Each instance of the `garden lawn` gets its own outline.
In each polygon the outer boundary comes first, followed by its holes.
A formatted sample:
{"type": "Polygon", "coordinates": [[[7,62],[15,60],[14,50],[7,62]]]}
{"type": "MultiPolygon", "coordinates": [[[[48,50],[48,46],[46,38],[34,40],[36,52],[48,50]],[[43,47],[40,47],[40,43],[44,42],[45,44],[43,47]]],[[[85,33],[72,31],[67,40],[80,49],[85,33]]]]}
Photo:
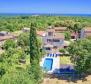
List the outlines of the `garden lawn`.
{"type": "Polygon", "coordinates": [[[69,56],[61,56],[60,59],[60,64],[72,64],[69,56]]]}

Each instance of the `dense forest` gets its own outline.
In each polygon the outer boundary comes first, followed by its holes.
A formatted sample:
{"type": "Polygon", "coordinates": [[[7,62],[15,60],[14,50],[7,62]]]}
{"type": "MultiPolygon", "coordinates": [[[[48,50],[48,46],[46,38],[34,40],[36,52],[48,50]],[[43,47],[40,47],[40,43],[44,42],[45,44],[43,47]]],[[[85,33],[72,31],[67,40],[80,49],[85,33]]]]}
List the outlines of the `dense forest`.
{"type": "Polygon", "coordinates": [[[24,27],[30,27],[31,22],[36,22],[37,23],[37,27],[35,27],[39,30],[43,30],[46,29],[49,24],[53,25],[54,26],[66,26],[76,23],[74,22],[79,22],[84,26],[91,26],[90,22],[91,24],[91,17],[82,17],[78,16],[80,17],[74,16],[4,16],[6,17],[2,16],[0,18],[0,31],[4,30],[11,31],[11,32],[14,31],[22,29],[24,27]]]}

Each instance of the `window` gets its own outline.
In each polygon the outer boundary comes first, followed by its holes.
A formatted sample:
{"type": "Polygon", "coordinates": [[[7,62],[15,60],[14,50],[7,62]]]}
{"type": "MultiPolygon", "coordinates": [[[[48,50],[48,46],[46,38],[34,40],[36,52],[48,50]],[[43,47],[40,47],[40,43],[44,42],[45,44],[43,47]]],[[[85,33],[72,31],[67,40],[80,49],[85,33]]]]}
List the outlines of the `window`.
{"type": "Polygon", "coordinates": [[[58,39],[53,39],[53,42],[60,42],[60,40],[58,39]]]}
{"type": "Polygon", "coordinates": [[[51,50],[48,46],[46,49],[47,50],[51,50]]]}
{"type": "Polygon", "coordinates": [[[52,42],[52,39],[47,39],[47,42],[52,42]]]}
{"type": "Polygon", "coordinates": [[[57,46],[52,47],[55,49],[57,49],[57,46]]]}
{"type": "Polygon", "coordinates": [[[53,32],[48,32],[48,36],[53,36],[53,32]]]}
{"type": "Polygon", "coordinates": [[[75,36],[71,36],[71,39],[75,39],[75,36]]]}
{"type": "Polygon", "coordinates": [[[67,46],[64,46],[64,48],[67,48],[67,46]]]}

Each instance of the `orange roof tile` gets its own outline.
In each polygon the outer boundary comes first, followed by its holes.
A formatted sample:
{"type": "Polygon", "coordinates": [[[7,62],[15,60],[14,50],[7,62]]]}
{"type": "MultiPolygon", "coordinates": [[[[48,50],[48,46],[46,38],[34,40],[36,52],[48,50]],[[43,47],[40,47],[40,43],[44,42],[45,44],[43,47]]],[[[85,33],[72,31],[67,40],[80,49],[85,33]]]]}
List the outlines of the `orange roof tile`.
{"type": "Polygon", "coordinates": [[[74,32],[73,32],[72,31],[71,36],[77,36],[79,34],[74,32]]]}
{"type": "Polygon", "coordinates": [[[42,36],[45,34],[45,31],[37,31],[37,35],[42,36]]]}
{"type": "Polygon", "coordinates": [[[55,29],[54,27],[55,31],[66,31],[66,27],[55,27],[55,29]]]}
{"type": "Polygon", "coordinates": [[[55,38],[60,38],[64,39],[65,38],[63,33],[55,33],[54,39],[55,38]]]}
{"type": "Polygon", "coordinates": [[[10,36],[6,35],[8,36],[0,36],[0,41],[3,41],[9,39],[13,39],[15,37],[8,35],[10,36]]]}
{"type": "Polygon", "coordinates": [[[91,27],[85,27],[85,29],[84,27],[85,31],[91,31],[91,27]]]}

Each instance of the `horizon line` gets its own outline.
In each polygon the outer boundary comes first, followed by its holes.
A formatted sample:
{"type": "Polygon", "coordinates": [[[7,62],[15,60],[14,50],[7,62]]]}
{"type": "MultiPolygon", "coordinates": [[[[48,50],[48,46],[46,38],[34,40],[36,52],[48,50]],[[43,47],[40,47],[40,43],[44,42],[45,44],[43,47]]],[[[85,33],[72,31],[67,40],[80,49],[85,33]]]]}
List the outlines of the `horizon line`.
{"type": "Polygon", "coordinates": [[[14,12],[4,12],[0,13],[1,14],[91,14],[91,13],[26,13],[20,12],[22,13],[14,12]]]}

